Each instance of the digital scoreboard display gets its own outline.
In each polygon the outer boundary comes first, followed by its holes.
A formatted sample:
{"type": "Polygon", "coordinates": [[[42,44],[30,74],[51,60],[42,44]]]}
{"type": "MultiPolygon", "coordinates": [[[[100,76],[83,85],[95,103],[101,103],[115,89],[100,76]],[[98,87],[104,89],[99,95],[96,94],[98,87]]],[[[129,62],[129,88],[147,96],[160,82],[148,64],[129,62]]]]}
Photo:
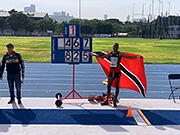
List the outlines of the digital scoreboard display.
{"type": "Polygon", "coordinates": [[[71,64],[88,63],[92,63],[92,56],[89,55],[89,52],[92,52],[92,37],[80,37],[80,25],[78,24],[64,24],[64,37],[52,37],[51,40],[51,62],[54,63],[66,63],[71,64]]]}

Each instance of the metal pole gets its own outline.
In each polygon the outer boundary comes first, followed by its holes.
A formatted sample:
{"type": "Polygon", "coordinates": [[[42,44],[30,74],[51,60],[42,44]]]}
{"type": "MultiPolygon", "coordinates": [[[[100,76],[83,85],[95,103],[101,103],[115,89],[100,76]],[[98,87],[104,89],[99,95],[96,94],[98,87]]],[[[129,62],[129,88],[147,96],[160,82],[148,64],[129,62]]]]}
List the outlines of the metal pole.
{"type": "Polygon", "coordinates": [[[81,0],[79,0],[79,24],[81,24],[81,0]]]}
{"type": "MultiPolygon", "coordinates": [[[[157,29],[157,34],[159,38],[159,27],[160,19],[162,18],[158,19],[158,20],[157,24],[158,22],[157,29]]],[[[161,16],[160,13],[160,6],[161,2],[162,1],[158,0],[159,4],[158,16],[160,17],[161,16]]]]}
{"type": "Polygon", "coordinates": [[[81,35],[81,0],[79,0],[79,22],[80,28],[79,29],[81,35]]]}
{"type": "Polygon", "coordinates": [[[152,22],[151,27],[151,39],[153,39],[153,23],[154,11],[154,0],[152,0],[152,20],[151,24],[152,22]]]}
{"type": "Polygon", "coordinates": [[[134,20],[134,12],[135,4],[133,2],[133,10],[132,21],[134,20]]]}
{"type": "Polygon", "coordinates": [[[160,11],[161,7],[160,9],[161,2],[162,1],[158,0],[159,4],[159,16],[161,14],[160,11]]]}
{"type": "Polygon", "coordinates": [[[73,64],[73,90],[75,90],[75,64],[73,64]]]}
{"type": "Polygon", "coordinates": [[[163,36],[163,30],[164,26],[163,17],[163,8],[164,4],[163,1],[161,1],[162,5],[161,18],[161,39],[163,36]]]}
{"type": "MultiPolygon", "coordinates": [[[[172,3],[168,2],[169,7],[168,20],[168,30],[169,32],[170,24],[170,4],[172,3]]],[[[169,35],[168,36],[169,38],[169,35]]]]}
{"type": "Polygon", "coordinates": [[[169,18],[170,14],[170,4],[172,3],[168,2],[169,7],[168,20],[168,26],[170,26],[170,16],[169,18]]]}
{"type": "Polygon", "coordinates": [[[152,21],[152,17],[151,12],[152,4],[150,4],[149,7],[149,21],[152,21]]]}
{"type": "Polygon", "coordinates": [[[172,3],[168,2],[169,8],[169,13],[168,13],[170,16],[170,4],[172,3]]]}
{"type": "Polygon", "coordinates": [[[163,16],[163,11],[164,13],[163,9],[164,3],[162,0],[161,4],[162,2],[162,18],[163,16]]]}
{"type": "MultiPolygon", "coordinates": [[[[149,23],[150,25],[151,20],[152,22],[152,17],[151,12],[152,4],[150,4],[149,7],[149,18],[148,16],[149,23]]],[[[151,36],[150,31],[150,26],[149,24],[148,27],[148,38],[152,37],[151,36]]]]}
{"type": "Polygon", "coordinates": [[[144,6],[147,4],[143,3],[142,8],[142,18],[143,20],[144,12],[144,6]]]}
{"type": "Polygon", "coordinates": [[[177,12],[177,27],[178,25],[178,18],[179,14],[177,12]]]}

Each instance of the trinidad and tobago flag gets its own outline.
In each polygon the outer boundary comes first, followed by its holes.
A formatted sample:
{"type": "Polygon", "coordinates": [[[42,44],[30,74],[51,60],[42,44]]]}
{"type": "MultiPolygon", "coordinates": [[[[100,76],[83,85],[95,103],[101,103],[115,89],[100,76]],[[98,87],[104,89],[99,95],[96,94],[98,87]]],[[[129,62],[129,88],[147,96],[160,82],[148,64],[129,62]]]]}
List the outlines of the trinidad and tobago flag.
{"type": "MultiPolygon", "coordinates": [[[[144,66],[143,57],[140,57],[136,59],[130,59],[124,58],[122,57],[120,65],[121,69],[121,74],[119,86],[121,88],[125,88],[134,90],[140,93],[145,97],[146,95],[147,87],[147,83],[146,79],[144,66]]],[[[109,59],[103,58],[105,59],[96,57],[98,61],[102,67],[107,77],[108,77],[110,69],[110,63],[109,59]]],[[[96,54],[101,55],[99,56],[105,55],[111,51],[103,51],[101,52],[94,52],[92,53],[96,56],[96,54]]],[[[139,56],[139,55],[122,52],[126,55],[131,56],[139,56]]],[[[115,87],[115,80],[112,85],[112,87],[115,87]]]]}

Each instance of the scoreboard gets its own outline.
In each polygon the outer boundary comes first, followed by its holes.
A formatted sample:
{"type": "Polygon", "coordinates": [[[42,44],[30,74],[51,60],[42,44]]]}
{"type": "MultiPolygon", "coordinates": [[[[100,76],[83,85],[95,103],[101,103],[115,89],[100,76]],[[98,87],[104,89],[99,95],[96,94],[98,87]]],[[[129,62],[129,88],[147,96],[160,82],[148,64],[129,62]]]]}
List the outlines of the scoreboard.
{"type": "Polygon", "coordinates": [[[64,24],[64,37],[52,37],[51,40],[51,62],[54,63],[66,63],[71,64],[88,63],[92,63],[92,56],[89,55],[89,52],[92,52],[92,37],[80,37],[80,25],[78,24],[64,24]]]}

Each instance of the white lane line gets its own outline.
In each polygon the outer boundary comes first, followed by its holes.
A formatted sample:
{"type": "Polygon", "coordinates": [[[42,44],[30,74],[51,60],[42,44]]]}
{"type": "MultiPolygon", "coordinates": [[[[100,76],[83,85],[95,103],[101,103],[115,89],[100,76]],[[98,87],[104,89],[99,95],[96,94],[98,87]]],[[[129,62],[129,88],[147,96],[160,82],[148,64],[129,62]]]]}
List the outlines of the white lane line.
{"type": "Polygon", "coordinates": [[[147,124],[145,122],[142,118],[137,111],[138,110],[133,110],[132,108],[132,113],[133,117],[139,126],[147,126],[147,124]]]}

